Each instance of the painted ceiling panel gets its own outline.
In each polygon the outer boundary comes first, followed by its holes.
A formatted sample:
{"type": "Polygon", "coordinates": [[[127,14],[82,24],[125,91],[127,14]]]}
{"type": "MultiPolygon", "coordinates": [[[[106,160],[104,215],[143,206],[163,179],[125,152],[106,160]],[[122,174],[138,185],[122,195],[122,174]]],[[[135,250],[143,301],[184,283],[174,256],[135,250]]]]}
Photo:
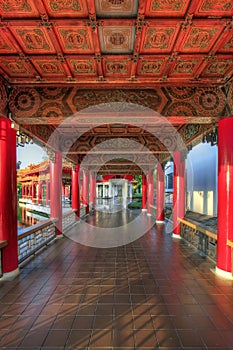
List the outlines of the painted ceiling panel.
{"type": "Polygon", "coordinates": [[[152,0],[147,2],[146,15],[149,17],[165,17],[170,16],[168,17],[173,17],[175,16],[180,17],[184,16],[185,13],[188,7],[190,1],[186,0],[168,0],[160,1],[156,0],[152,0]]]}
{"type": "Polygon", "coordinates": [[[37,25],[33,23],[28,23],[27,25],[23,25],[23,21],[18,25],[14,22],[10,29],[19,45],[22,47],[22,51],[27,54],[43,54],[54,53],[56,52],[51,40],[47,29],[39,25],[39,22],[37,25]]]}
{"type": "Polygon", "coordinates": [[[91,35],[91,29],[88,27],[84,25],[76,26],[78,25],[66,26],[61,25],[55,29],[57,33],[64,53],[81,54],[94,53],[93,42],[92,44],[91,35]]]}
{"type": "Polygon", "coordinates": [[[113,17],[117,16],[124,17],[137,17],[138,1],[140,0],[95,0],[96,10],[97,16],[100,17],[113,17]]]}
{"type": "Polygon", "coordinates": [[[17,0],[19,1],[11,0],[1,0],[0,5],[0,11],[3,18],[12,18],[33,17],[40,17],[40,15],[36,5],[37,1],[29,0],[17,0]]]}
{"type": "Polygon", "coordinates": [[[233,2],[228,0],[87,0],[0,0],[0,53],[1,73],[10,84],[27,85],[52,85],[56,82],[62,84],[69,84],[85,87],[130,87],[132,83],[138,87],[165,86],[169,85],[202,86],[209,83],[219,85],[231,82],[233,74],[231,60],[229,56],[233,54],[233,28],[232,24],[233,2]]]}
{"type": "Polygon", "coordinates": [[[180,23],[175,21],[165,21],[159,20],[161,21],[153,21],[148,22],[146,27],[143,28],[142,36],[143,38],[141,44],[141,53],[153,54],[156,53],[160,54],[163,53],[167,53],[171,52],[178,33],[180,29],[180,23]]]}
{"type": "Polygon", "coordinates": [[[135,34],[135,30],[134,26],[130,25],[125,25],[125,26],[114,24],[110,26],[108,25],[99,27],[99,35],[101,51],[105,54],[113,54],[117,53],[120,54],[124,53],[132,54],[134,45],[135,34]]]}
{"type": "Polygon", "coordinates": [[[67,17],[79,17],[84,18],[88,16],[88,11],[86,1],[74,0],[66,0],[58,1],[54,0],[50,0],[48,1],[44,1],[44,4],[46,9],[48,13],[51,17],[60,17],[58,18],[67,17]]]}

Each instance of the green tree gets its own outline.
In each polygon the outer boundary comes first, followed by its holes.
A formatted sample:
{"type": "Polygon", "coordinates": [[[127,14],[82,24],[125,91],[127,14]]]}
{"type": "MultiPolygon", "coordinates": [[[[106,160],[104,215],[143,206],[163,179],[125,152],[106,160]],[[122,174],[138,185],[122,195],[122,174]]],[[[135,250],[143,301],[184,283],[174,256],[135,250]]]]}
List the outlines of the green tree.
{"type": "Polygon", "coordinates": [[[142,176],[141,174],[139,175],[134,175],[134,180],[138,182],[133,186],[135,194],[136,193],[141,193],[142,185],[142,176]]]}

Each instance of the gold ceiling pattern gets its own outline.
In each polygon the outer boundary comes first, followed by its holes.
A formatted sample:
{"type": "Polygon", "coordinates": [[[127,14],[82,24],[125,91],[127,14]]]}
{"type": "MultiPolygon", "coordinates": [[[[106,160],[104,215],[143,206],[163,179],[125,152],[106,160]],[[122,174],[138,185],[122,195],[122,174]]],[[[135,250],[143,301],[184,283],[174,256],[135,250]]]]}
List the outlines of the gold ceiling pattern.
{"type": "Polygon", "coordinates": [[[37,85],[54,84],[76,84],[80,87],[106,86],[116,87],[164,85],[168,86],[180,84],[199,86],[211,84],[222,85],[231,82],[233,69],[233,27],[232,23],[233,5],[231,0],[84,0],[1,0],[0,5],[0,72],[9,84],[37,85]]]}
{"type": "Polygon", "coordinates": [[[22,130],[46,145],[54,134],[56,134],[54,149],[64,151],[69,159],[75,162],[80,162],[89,154],[89,166],[101,166],[99,171],[103,173],[120,172],[142,172],[137,162],[141,158],[148,166],[155,155],[161,161],[169,157],[168,150],[176,150],[179,146],[176,136],[180,136],[186,146],[199,142],[203,134],[214,129],[219,119],[233,113],[233,0],[0,0],[0,112],[16,121],[22,130]],[[109,154],[109,143],[119,139],[128,151],[132,140],[139,143],[139,150],[125,153],[117,146],[117,152],[109,154]],[[97,159],[92,159],[89,153],[97,146],[103,143],[108,147],[97,152],[97,159]],[[169,131],[166,122],[174,127],[174,133],[169,131]],[[55,132],[62,123],[63,128],[55,132]],[[72,136],[75,130],[77,139],[72,136]],[[144,153],[144,146],[149,151],[144,153]],[[161,135],[161,139],[155,136],[161,135]]]}

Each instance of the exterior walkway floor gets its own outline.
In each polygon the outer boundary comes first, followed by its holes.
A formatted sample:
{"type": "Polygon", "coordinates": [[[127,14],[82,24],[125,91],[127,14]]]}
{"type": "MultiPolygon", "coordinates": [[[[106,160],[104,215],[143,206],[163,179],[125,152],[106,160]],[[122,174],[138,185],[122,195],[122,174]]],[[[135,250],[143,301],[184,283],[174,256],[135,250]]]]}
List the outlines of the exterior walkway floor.
{"type": "MultiPolygon", "coordinates": [[[[141,238],[127,245],[114,248],[93,248],[81,245],[65,237],[58,240],[25,266],[18,277],[10,282],[4,282],[0,286],[0,349],[28,349],[32,350],[47,349],[103,349],[115,350],[122,349],[197,349],[233,349],[233,282],[221,279],[210,271],[214,266],[181,240],[176,240],[163,230],[163,226],[155,226],[141,238]]],[[[95,214],[88,219],[96,222],[95,214]]],[[[102,212],[101,216],[103,221],[105,216],[102,212]]]]}

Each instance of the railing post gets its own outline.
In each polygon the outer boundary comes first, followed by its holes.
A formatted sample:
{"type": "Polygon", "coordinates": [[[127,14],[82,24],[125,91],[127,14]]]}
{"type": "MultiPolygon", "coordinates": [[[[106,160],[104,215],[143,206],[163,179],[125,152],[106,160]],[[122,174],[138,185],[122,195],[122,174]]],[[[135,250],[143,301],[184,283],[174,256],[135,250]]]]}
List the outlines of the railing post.
{"type": "Polygon", "coordinates": [[[174,163],[174,182],[173,203],[173,237],[178,238],[180,238],[180,225],[179,218],[182,219],[184,218],[185,210],[185,159],[184,161],[182,152],[178,151],[174,153],[174,157],[173,155],[174,163]]]}
{"type": "Polygon", "coordinates": [[[2,253],[2,262],[3,278],[11,278],[19,274],[18,263],[17,229],[17,195],[16,172],[16,131],[11,128],[11,123],[9,119],[0,116],[0,240],[8,240],[8,245],[4,249],[2,253]]]}
{"type": "Polygon", "coordinates": [[[59,151],[55,153],[55,157],[54,159],[50,161],[50,218],[53,219],[57,219],[56,226],[56,234],[61,236],[62,232],[62,195],[61,197],[62,189],[62,155],[59,151]]]}
{"type": "Polygon", "coordinates": [[[232,200],[233,183],[233,115],[231,117],[220,119],[218,127],[218,239],[217,262],[216,273],[220,274],[224,277],[230,278],[232,275],[232,252],[230,248],[227,244],[227,240],[233,241],[233,198],[232,200]]]}
{"type": "Polygon", "coordinates": [[[79,177],[80,165],[78,164],[76,164],[72,170],[72,194],[71,198],[72,202],[72,211],[73,209],[76,213],[76,216],[78,220],[80,217],[80,194],[79,181],[79,177]]]}
{"type": "Polygon", "coordinates": [[[143,172],[142,177],[142,211],[146,211],[147,209],[146,210],[147,196],[147,179],[145,174],[143,172]]]}
{"type": "Polygon", "coordinates": [[[164,215],[164,171],[162,165],[159,163],[158,162],[157,169],[156,188],[156,223],[162,224],[163,223],[164,223],[165,216],[164,215]]]}

